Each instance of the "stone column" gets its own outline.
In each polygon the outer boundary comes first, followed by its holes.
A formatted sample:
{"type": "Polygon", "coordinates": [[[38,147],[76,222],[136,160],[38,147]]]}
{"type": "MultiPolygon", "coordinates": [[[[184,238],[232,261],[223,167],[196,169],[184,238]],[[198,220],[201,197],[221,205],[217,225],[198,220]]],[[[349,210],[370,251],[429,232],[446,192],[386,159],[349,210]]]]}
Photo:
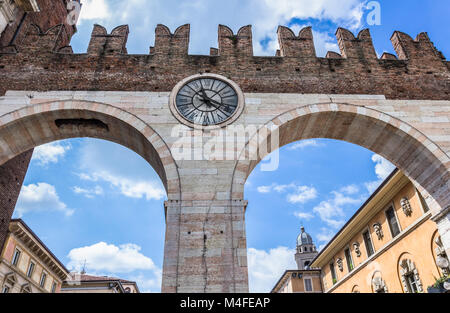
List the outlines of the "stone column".
{"type": "Polygon", "coordinates": [[[14,158],[0,166],[0,244],[0,252],[2,251],[11,218],[13,214],[20,191],[34,150],[32,149],[14,158]]]}
{"type": "Polygon", "coordinates": [[[245,233],[245,222],[244,218],[246,202],[242,200],[231,201],[227,200],[184,200],[180,203],[166,202],[166,236],[163,272],[162,292],[194,292],[198,293],[211,292],[223,293],[248,292],[247,255],[245,233]]]}

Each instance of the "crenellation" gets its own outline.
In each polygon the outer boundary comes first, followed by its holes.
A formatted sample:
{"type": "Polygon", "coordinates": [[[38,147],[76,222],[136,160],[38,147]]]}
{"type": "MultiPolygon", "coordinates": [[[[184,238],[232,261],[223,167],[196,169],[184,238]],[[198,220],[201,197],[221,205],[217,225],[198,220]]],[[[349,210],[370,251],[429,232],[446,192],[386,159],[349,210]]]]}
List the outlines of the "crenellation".
{"type": "Polygon", "coordinates": [[[357,58],[363,60],[367,60],[376,59],[377,57],[373,44],[369,29],[365,29],[360,32],[356,39],[353,33],[346,29],[342,28],[338,28],[336,35],[341,53],[343,58],[357,58]]]}
{"type": "Polygon", "coordinates": [[[95,24],[92,32],[87,52],[90,55],[102,55],[127,54],[126,44],[128,39],[129,29],[128,25],[122,25],[115,28],[111,31],[111,34],[108,34],[106,28],[100,25],[95,24]]]}
{"type": "Polygon", "coordinates": [[[288,57],[316,57],[315,47],[313,39],[312,28],[310,27],[306,27],[301,30],[300,31],[298,36],[295,35],[293,31],[289,28],[284,26],[279,26],[277,31],[279,44],[280,48],[280,52],[279,56],[288,57]]]}
{"type": "Polygon", "coordinates": [[[34,24],[29,24],[21,40],[16,42],[15,45],[18,51],[18,52],[27,54],[31,53],[50,52],[57,52],[60,48],[64,47],[64,38],[67,37],[65,25],[61,24],[54,26],[43,32],[38,25],[34,24]]]}
{"type": "Polygon", "coordinates": [[[189,46],[190,34],[190,24],[186,24],[181,26],[177,28],[173,34],[167,26],[160,24],[158,24],[155,30],[155,43],[154,47],[151,47],[150,50],[151,54],[160,55],[187,55],[189,46]]]}
{"type": "Polygon", "coordinates": [[[407,60],[412,64],[414,64],[414,69],[422,68],[426,70],[432,69],[441,71],[444,67],[445,58],[442,53],[438,51],[425,32],[418,34],[414,41],[411,36],[402,32],[396,31],[391,38],[391,41],[398,56],[398,60],[407,60]]]}
{"type": "Polygon", "coordinates": [[[233,56],[237,57],[242,56],[244,57],[253,56],[253,52],[252,33],[251,25],[244,26],[240,28],[236,35],[233,32],[230,28],[224,25],[219,25],[218,30],[218,44],[219,56],[233,56]]]}

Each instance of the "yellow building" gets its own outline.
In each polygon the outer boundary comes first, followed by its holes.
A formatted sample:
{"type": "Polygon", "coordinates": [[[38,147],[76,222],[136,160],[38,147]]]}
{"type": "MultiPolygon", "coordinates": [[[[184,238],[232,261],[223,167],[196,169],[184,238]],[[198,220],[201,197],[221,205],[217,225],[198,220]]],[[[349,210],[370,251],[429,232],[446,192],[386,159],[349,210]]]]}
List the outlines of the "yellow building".
{"type": "Polygon", "coordinates": [[[0,267],[0,280],[2,293],[59,293],[62,282],[66,279],[69,272],[64,266],[52,253],[34,233],[21,219],[14,219],[10,221],[9,230],[1,256],[0,267]]]}
{"type": "Polygon", "coordinates": [[[136,282],[126,280],[112,277],[104,276],[96,276],[84,274],[71,273],[68,280],[63,282],[61,290],[62,293],[138,293],[140,292],[136,282]]]}
{"type": "Polygon", "coordinates": [[[287,270],[273,288],[271,292],[274,293],[322,293],[321,278],[321,269],[315,270],[287,270]]]}
{"type": "Polygon", "coordinates": [[[325,293],[406,293],[427,292],[427,288],[435,284],[436,280],[444,275],[448,275],[448,260],[442,247],[436,225],[430,218],[431,214],[421,196],[411,182],[400,171],[395,170],[336,235],[322,250],[310,265],[322,269],[322,285],[325,293]]]}

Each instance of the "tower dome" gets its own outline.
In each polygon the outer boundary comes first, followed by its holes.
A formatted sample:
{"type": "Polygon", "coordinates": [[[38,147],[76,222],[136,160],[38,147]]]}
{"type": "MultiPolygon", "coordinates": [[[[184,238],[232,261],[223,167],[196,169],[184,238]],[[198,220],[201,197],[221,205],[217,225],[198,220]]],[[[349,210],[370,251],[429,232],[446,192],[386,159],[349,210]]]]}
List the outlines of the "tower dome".
{"type": "Polygon", "coordinates": [[[313,241],[311,236],[306,232],[304,227],[301,227],[301,232],[298,237],[297,240],[297,246],[308,245],[313,245],[313,241]]]}

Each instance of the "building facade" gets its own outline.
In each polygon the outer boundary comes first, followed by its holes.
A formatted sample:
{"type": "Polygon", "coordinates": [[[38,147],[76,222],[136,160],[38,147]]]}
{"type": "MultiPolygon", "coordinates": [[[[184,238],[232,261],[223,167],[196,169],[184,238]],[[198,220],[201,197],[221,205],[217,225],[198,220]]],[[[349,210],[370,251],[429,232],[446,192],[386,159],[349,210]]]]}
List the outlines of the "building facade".
{"type": "Polygon", "coordinates": [[[431,213],[420,194],[411,182],[397,169],[386,180],[373,194],[329,243],[325,246],[314,260],[310,266],[322,268],[322,284],[324,292],[331,293],[418,293],[427,292],[427,288],[435,284],[437,279],[449,274],[448,261],[435,223],[430,219],[431,213]]]}
{"type": "Polygon", "coordinates": [[[71,273],[68,280],[64,281],[61,290],[62,293],[140,293],[139,289],[136,282],[125,280],[123,279],[105,276],[98,276],[83,274],[71,273]]]}
{"type": "Polygon", "coordinates": [[[65,281],[69,273],[67,269],[63,265],[21,219],[15,219],[10,222],[8,235],[6,239],[6,243],[1,254],[0,267],[0,281],[2,293],[59,293],[61,288],[62,282],[65,281]]]}

